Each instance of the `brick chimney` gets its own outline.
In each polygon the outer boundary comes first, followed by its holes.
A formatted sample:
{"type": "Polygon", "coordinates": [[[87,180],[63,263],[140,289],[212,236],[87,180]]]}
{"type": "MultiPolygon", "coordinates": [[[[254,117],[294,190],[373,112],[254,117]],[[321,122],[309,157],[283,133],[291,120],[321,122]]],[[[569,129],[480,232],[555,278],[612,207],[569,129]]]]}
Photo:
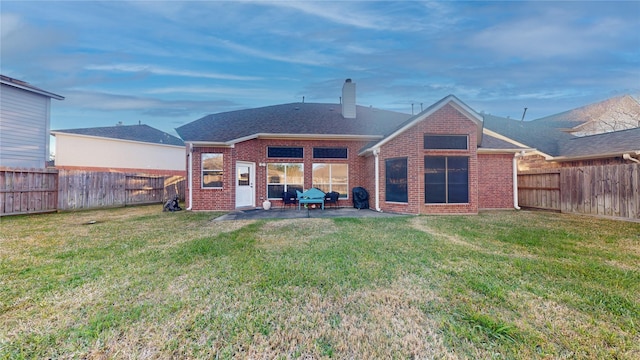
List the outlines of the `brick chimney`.
{"type": "Polygon", "coordinates": [[[356,118],[356,84],[350,79],[346,79],[342,89],[342,116],[345,118],[349,118],[351,119],[356,118]]]}

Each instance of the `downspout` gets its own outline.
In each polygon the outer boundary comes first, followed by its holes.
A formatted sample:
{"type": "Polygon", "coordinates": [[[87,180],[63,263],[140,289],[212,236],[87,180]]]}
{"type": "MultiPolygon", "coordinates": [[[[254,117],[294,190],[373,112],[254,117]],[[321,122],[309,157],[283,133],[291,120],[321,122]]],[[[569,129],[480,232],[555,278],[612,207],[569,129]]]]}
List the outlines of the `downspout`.
{"type": "Polygon", "coordinates": [[[632,155],[628,153],[624,153],[626,154],[623,154],[623,159],[632,161],[638,163],[640,163],[640,160],[637,159],[631,156],[632,155]]]}
{"type": "Polygon", "coordinates": [[[192,190],[193,188],[192,179],[193,163],[192,165],[193,144],[189,142],[189,151],[187,156],[188,158],[188,174],[189,196],[188,194],[189,201],[189,205],[187,209],[185,210],[190,211],[192,208],[193,198],[192,194],[193,194],[192,190]]]}
{"type": "Polygon", "coordinates": [[[380,194],[379,187],[380,189],[379,182],[379,177],[380,179],[379,170],[379,155],[380,151],[379,148],[373,150],[375,171],[374,169],[375,175],[375,194],[376,192],[375,210],[378,212],[382,212],[379,200],[380,194]]]}
{"type": "Polygon", "coordinates": [[[519,152],[521,153],[515,153],[513,159],[513,193],[514,209],[519,210],[521,209],[518,204],[518,190],[517,169],[517,162],[518,158],[524,156],[524,151],[519,152]]]}

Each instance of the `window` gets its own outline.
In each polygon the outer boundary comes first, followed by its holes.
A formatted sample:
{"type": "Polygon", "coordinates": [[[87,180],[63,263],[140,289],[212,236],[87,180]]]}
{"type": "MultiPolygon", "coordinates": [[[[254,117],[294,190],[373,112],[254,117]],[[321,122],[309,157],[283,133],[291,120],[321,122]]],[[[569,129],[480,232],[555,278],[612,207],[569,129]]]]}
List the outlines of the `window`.
{"type": "Polygon", "coordinates": [[[431,150],[468,150],[468,135],[430,135],[428,134],[424,136],[424,149],[431,150]]]}
{"type": "Polygon", "coordinates": [[[313,148],[313,158],[320,159],[347,159],[347,148],[313,148]]]}
{"type": "Polygon", "coordinates": [[[202,188],[223,188],[223,177],[224,173],[223,162],[223,154],[211,153],[202,153],[202,188]]]}
{"type": "Polygon", "coordinates": [[[303,164],[301,163],[269,163],[267,166],[267,188],[268,193],[267,195],[269,199],[282,199],[282,193],[289,190],[303,190],[304,177],[303,164]]]}
{"type": "Polygon", "coordinates": [[[385,197],[386,201],[397,202],[408,202],[407,174],[407,158],[398,158],[394,159],[386,159],[385,164],[386,186],[385,197]]]}
{"type": "Polygon", "coordinates": [[[272,158],[303,158],[303,147],[267,147],[267,157],[272,158]]]}
{"type": "Polygon", "coordinates": [[[468,157],[444,157],[426,156],[424,160],[425,170],[425,203],[468,203],[468,157]]]}
{"type": "Polygon", "coordinates": [[[317,164],[313,164],[312,181],[312,186],[317,188],[326,193],[333,191],[340,193],[340,198],[348,199],[348,164],[315,163],[317,164]]]}

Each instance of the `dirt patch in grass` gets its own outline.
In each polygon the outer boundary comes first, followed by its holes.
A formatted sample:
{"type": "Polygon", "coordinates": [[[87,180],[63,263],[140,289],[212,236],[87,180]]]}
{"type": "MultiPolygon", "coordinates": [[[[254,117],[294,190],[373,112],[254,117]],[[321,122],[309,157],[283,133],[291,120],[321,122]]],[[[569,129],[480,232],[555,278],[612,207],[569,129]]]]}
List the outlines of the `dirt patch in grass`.
{"type": "Polygon", "coordinates": [[[524,292],[512,292],[509,297],[511,305],[515,308],[519,309],[518,313],[526,315],[512,319],[520,328],[541,335],[540,344],[536,345],[539,353],[556,356],[562,358],[606,358],[615,355],[620,358],[629,359],[640,358],[640,334],[629,334],[624,330],[608,321],[595,319],[590,315],[557,302],[524,292]],[[599,343],[585,342],[585,336],[590,335],[601,340],[599,343]],[[635,339],[627,342],[622,338],[635,339]]]}
{"type": "Polygon", "coordinates": [[[340,358],[386,358],[391,357],[455,359],[459,357],[445,346],[439,332],[439,323],[420,310],[418,305],[427,301],[436,301],[436,294],[426,291],[425,287],[417,286],[412,279],[402,279],[388,287],[358,291],[341,296],[322,296],[314,292],[298,297],[289,302],[275,302],[268,307],[275,310],[271,317],[272,331],[268,334],[258,334],[248,347],[238,346],[236,356],[252,358],[275,358],[282,356],[297,358],[335,357],[340,358]]]}

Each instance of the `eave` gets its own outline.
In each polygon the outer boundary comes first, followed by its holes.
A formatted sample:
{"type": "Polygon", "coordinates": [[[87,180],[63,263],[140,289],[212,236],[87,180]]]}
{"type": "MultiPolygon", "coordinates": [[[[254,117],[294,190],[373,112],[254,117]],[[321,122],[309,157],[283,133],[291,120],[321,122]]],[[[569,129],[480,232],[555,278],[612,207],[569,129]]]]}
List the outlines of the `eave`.
{"type": "Polygon", "coordinates": [[[585,160],[591,160],[607,158],[619,157],[623,157],[624,154],[640,155],[640,150],[632,150],[628,151],[619,152],[621,151],[606,153],[585,155],[569,156],[562,156],[554,157],[550,159],[552,161],[563,162],[585,160]]]}
{"type": "Polygon", "coordinates": [[[22,85],[22,84],[10,81],[1,80],[0,83],[1,83],[5,85],[10,86],[27,91],[41,95],[58,100],[63,100],[66,98],[65,97],[31,86],[22,85]]]}
{"type": "Polygon", "coordinates": [[[233,147],[239,143],[255,139],[273,139],[296,140],[345,140],[368,141],[377,140],[382,138],[382,136],[374,135],[355,135],[333,134],[294,134],[272,133],[258,133],[226,141],[191,141],[185,140],[185,143],[189,143],[195,146],[229,147],[233,147]]]}
{"type": "Polygon", "coordinates": [[[502,149],[480,148],[478,148],[477,153],[480,154],[512,154],[523,153],[521,152],[527,153],[536,151],[536,149],[530,148],[524,148],[502,149]]]}

